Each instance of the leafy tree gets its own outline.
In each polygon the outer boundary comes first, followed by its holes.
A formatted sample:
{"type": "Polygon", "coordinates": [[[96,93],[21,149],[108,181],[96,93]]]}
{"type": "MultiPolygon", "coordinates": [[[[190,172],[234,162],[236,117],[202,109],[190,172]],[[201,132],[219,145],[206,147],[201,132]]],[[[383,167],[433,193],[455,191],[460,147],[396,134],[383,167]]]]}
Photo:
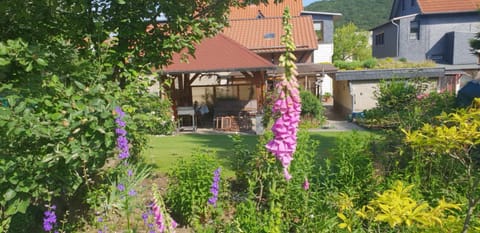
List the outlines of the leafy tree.
{"type": "MultiPolygon", "coordinates": [[[[233,0],[220,1],[216,0],[181,0],[177,1],[163,0],[140,0],[136,1],[114,0],[91,0],[85,1],[63,0],[34,0],[32,1],[10,1],[2,3],[0,19],[0,28],[3,32],[0,36],[0,41],[11,39],[22,38],[26,43],[41,44],[50,44],[58,38],[68,41],[74,45],[86,56],[93,56],[98,58],[101,46],[106,40],[111,45],[110,50],[106,59],[115,66],[111,75],[115,78],[120,77],[122,73],[131,69],[138,70],[139,66],[148,65],[147,68],[162,66],[168,63],[173,53],[185,48],[193,53],[194,42],[199,42],[202,38],[216,34],[223,28],[227,19],[226,14],[231,6],[241,6],[245,1],[233,0]]],[[[268,0],[255,0],[248,3],[268,3],[268,0]]],[[[282,0],[274,0],[275,3],[282,0]]]]}
{"type": "MultiPolygon", "coordinates": [[[[146,123],[153,117],[142,117],[138,115],[150,112],[149,106],[144,106],[144,101],[160,101],[148,95],[148,77],[152,68],[162,67],[170,62],[173,53],[186,48],[192,53],[195,42],[219,32],[226,22],[229,7],[245,4],[237,0],[220,1],[216,0],[138,0],[134,1],[118,0],[32,0],[28,1],[4,1],[0,6],[0,98],[0,180],[0,232],[8,232],[11,219],[17,214],[26,212],[29,206],[41,206],[50,200],[59,205],[59,210],[67,207],[69,202],[78,202],[87,189],[93,188],[101,180],[100,173],[108,164],[106,160],[115,156],[115,127],[111,110],[116,106],[122,106],[128,115],[136,115],[131,119],[127,119],[128,135],[134,160],[145,143],[145,133],[139,127],[154,127],[155,122],[146,123]]],[[[162,104],[158,112],[170,111],[168,104],[162,104]]],[[[25,225],[25,232],[38,232],[38,229],[30,229],[25,225]]],[[[256,0],[251,3],[266,3],[268,0],[256,0]]]]}
{"type": "Polygon", "coordinates": [[[334,51],[333,60],[363,60],[367,59],[371,57],[371,48],[368,44],[368,33],[363,31],[359,31],[357,27],[352,23],[350,23],[335,30],[334,39],[334,51]]]}

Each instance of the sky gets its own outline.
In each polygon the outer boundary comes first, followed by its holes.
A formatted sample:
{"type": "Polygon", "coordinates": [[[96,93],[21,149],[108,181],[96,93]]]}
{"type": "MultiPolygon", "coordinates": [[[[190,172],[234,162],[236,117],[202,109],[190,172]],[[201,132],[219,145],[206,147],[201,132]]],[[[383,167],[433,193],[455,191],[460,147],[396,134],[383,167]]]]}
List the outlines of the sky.
{"type": "Polygon", "coordinates": [[[317,0],[303,0],[303,5],[306,6],[314,2],[319,1],[317,0]]]}

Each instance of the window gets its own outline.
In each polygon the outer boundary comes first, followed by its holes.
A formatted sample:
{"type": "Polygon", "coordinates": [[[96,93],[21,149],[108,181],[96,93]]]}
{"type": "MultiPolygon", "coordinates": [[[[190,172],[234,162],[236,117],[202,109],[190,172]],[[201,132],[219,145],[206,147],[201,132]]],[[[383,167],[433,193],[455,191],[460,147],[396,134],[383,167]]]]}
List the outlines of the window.
{"type": "Polygon", "coordinates": [[[268,33],[264,34],[264,39],[271,39],[275,38],[275,33],[268,33]]]}
{"type": "Polygon", "coordinates": [[[411,0],[411,5],[412,7],[415,6],[415,0],[411,0]]]}
{"type": "Polygon", "coordinates": [[[323,42],[324,40],[323,22],[324,21],[314,21],[314,29],[316,33],[317,37],[317,41],[319,42],[323,42]]]}
{"type": "Polygon", "coordinates": [[[384,33],[382,33],[384,32],[380,33],[376,35],[375,36],[375,45],[384,45],[384,33]]]}
{"type": "Polygon", "coordinates": [[[405,4],[407,0],[402,0],[402,10],[405,10],[406,6],[405,5],[407,4],[405,4]]]}
{"type": "Polygon", "coordinates": [[[418,21],[411,21],[410,24],[410,30],[409,39],[416,40],[420,39],[419,38],[419,33],[420,29],[419,31],[420,26],[418,21]]]}

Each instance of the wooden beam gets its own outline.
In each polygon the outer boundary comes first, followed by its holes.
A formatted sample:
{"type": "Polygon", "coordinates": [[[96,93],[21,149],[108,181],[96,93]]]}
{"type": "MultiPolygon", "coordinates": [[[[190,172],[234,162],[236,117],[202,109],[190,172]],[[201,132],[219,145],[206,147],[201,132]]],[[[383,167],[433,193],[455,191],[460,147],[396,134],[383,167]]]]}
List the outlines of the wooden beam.
{"type": "Polygon", "coordinates": [[[244,76],[248,78],[252,78],[253,80],[254,77],[255,71],[253,75],[247,72],[243,71],[244,72],[241,72],[244,76]]]}
{"type": "Polygon", "coordinates": [[[190,87],[192,83],[193,84],[194,81],[199,77],[200,77],[201,73],[196,73],[189,81],[190,87]]]}

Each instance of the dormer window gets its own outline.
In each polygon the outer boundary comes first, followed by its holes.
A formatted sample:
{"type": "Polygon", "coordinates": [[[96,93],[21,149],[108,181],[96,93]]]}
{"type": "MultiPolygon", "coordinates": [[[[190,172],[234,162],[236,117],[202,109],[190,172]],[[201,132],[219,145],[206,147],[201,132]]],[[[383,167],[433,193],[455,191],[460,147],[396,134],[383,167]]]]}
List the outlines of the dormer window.
{"type": "Polygon", "coordinates": [[[275,33],[268,33],[264,34],[264,39],[271,39],[275,38],[275,33]]]}

